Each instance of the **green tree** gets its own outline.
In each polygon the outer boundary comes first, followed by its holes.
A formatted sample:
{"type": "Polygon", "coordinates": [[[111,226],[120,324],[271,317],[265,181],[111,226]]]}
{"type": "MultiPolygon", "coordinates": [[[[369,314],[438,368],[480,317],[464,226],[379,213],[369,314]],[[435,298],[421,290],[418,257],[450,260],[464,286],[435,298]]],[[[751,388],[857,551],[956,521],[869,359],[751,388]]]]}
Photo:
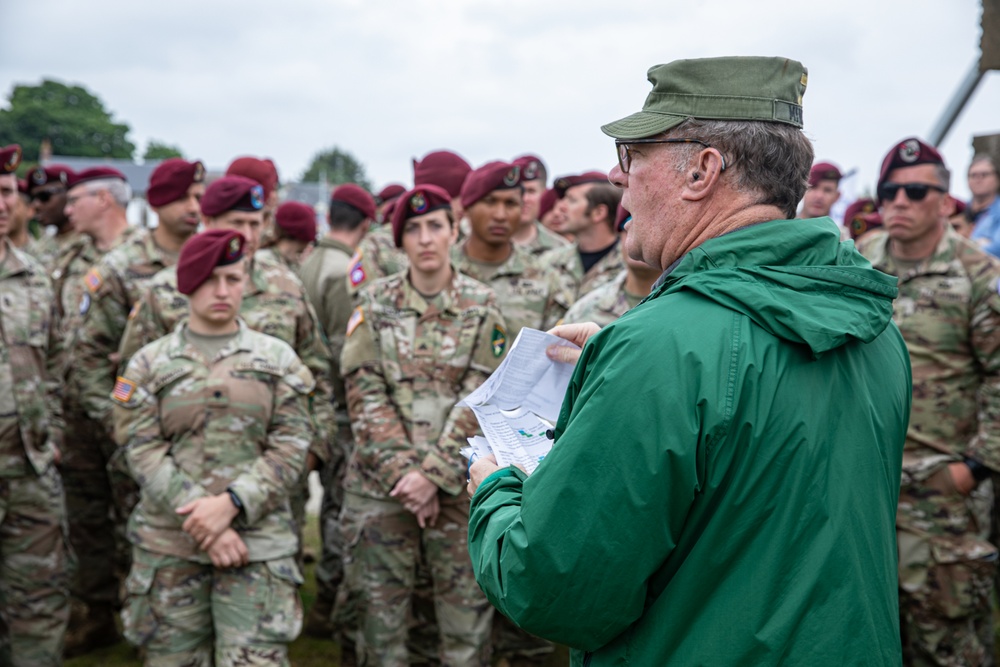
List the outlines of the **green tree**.
{"type": "Polygon", "coordinates": [[[145,160],[158,160],[177,157],[178,158],[184,158],[183,154],[179,147],[174,146],[155,140],[150,140],[147,145],[143,158],[145,160]]]}
{"type": "Polygon", "coordinates": [[[304,182],[318,182],[320,178],[320,173],[325,171],[325,176],[328,183],[335,185],[346,183],[356,183],[367,190],[371,191],[372,185],[366,175],[364,166],[351,154],[336,147],[321,151],[314,156],[310,165],[300,179],[304,182]]]}
{"type": "Polygon", "coordinates": [[[26,161],[38,161],[40,146],[43,140],[49,140],[54,154],[89,157],[133,158],[136,146],[127,138],[131,128],[125,123],[115,122],[101,100],[81,86],[71,86],[45,78],[39,85],[15,85],[10,95],[8,109],[0,109],[0,145],[19,143],[22,147],[26,161]]]}

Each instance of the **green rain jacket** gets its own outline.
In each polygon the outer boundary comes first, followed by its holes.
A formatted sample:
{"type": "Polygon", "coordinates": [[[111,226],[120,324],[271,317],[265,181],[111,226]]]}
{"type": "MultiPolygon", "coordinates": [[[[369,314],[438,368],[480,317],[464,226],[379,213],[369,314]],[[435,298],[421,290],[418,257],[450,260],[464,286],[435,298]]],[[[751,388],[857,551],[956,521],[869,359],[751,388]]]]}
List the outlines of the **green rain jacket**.
{"type": "Polygon", "coordinates": [[[486,478],[472,499],[468,546],[476,576],[493,605],[524,629],[573,648],[573,665],[711,666],[740,665],[891,665],[900,663],[895,525],[902,452],[912,397],[908,351],[891,317],[897,279],[874,270],[828,219],[769,221],[714,238],[688,253],[641,304],[591,338],[583,349],[559,417],[553,449],[531,477],[509,467],[486,478]]]}

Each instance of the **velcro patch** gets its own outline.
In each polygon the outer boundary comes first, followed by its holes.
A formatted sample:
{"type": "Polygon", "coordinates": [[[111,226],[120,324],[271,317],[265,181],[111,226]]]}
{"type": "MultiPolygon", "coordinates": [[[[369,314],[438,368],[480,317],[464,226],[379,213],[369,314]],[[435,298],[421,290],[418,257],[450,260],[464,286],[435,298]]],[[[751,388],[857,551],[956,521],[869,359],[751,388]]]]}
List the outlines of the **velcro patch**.
{"type": "Polygon", "coordinates": [[[103,283],[103,279],[95,266],[89,270],[85,277],[85,282],[88,289],[92,293],[96,293],[103,283]]]}
{"type": "Polygon", "coordinates": [[[135,391],[136,387],[135,383],[121,376],[118,376],[112,394],[113,399],[122,403],[127,403],[131,398],[135,391]]]}
{"type": "Polygon", "coordinates": [[[353,256],[349,272],[349,280],[352,287],[357,287],[366,280],[366,273],[364,269],[360,251],[353,256]]]}
{"type": "Polygon", "coordinates": [[[346,335],[350,336],[359,325],[364,322],[364,315],[362,307],[358,306],[351,315],[347,327],[346,335]]]}

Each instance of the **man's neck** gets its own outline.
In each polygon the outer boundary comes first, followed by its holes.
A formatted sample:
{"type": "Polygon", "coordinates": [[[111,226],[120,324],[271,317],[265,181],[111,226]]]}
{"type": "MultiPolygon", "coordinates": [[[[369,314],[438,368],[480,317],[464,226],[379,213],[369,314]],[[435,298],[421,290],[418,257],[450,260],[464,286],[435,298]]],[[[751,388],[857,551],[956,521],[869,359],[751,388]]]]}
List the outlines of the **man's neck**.
{"type": "Polygon", "coordinates": [[[470,236],[466,242],[464,248],[465,253],[470,259],[481,262],[493,264],[499,264],[507,260],[513,252],[513,245],[509,242],[502,245],[492,245],[484,242],[474,236],[470,236]]]}
{"type": "Polygon", "coordinates": [[[538,233],[535,221],[530,221],[525,223],[521,223],[512,237],[512,241],[520,245],[527,245],[535,241],[538,235],[538,233]]]}
{"type": "Polygon", "coordinates": [[[905,261],[919,261],[929,258],[934,252],[946,232],[945,227],[948,221],[942,221],[936,233],[930,236],[910,241],[889,238],[888,251],[891,257],[905,261]]]}
{"type": "Polygon", "coordinates": [[[993,204],[996,199],[997,195],[996,193],[992,193],[978,196],[974,195],[971,202],[971,208],[977,212],[984,210],[993,204]]]}
{"type": "Polygon", "coordinates": [[[665,246],[661,255],[661,267],[665,269],[678,259],[707,241],[739,229],[767,221],[786,219],[783,211],[776,206],[763,204],[751,205],[747,206],[738,200],[724,208],[719,208],[714,211],[706,211],[677,246],[665,246]]]}
{"type": "Polygon", "coordinates": [[[626,279],[624,285],[624,289],[627,293],[635,295],[649,295],[653,285],[659,277],[660,273],[651,268],[647,270],[637,270],[630,266],[627,267],[626,279]]]}
{"type": "Polygon", "coordinates": [[[205,320],[197,316],[197,315],[191,311],[187,325],[192,332],[204,336],[215,336],[228,334],[237,332],[239,328],[238,322],[235,318],[229,321],[220,323],[205,320]]]}
{"type": "Polygon", "coordinates": [[[444,266],[439,270],[429,274],[417,271],[410,267],[408,277],[411,284],[417,291],[423,295],[430,296],[438,294],[448,286],[452,281],[453,273],[450,264],[444,266]]]}
{"type": "Polygon", "coordinates": [[[30,236],[28,232],[27,224],[18,231],[11,233],[9,237],[13,247],[22,248],[30,241],[30,236]]]}
{"type": "Polygon", "coordinates": [[[339,242],[353,249],[359,245],[365,233],[363,229],[349,231],[330,229],[326,235],[328,239],[339,242]]]}
{"type": "Polygon", "coordinates": [[[610,226],[607,222],[603,221],[591,225],[587,228],[577,233],[576,239],[579,251],[586,253],[598,252],[608,248],[614,244],[617,240],[617,236],[611,231],[610,226]]]}
{"type": "Polygon", "coordinates": [[[0,235],[0,264],[6,259],[7,255],[7,235],[0,235]]]}
{"type": "Polygon", "coordinates": [[[128,222],[124,215],[116,215],[108,218],[100,223],[100,228],[90,234],[93,240],[95,245],[99,250],[106,251],[113,247],[118,238],[122,235],[128,226],[128,222]]]}
{"type": "Polygon", "coordinates": [[[169,253],[178,253],[183,245],[191,235],[181,237],[170,233],[163,225],[159,225],[152,231],[152,236],[155,244],[161,249],[169,253]]]}

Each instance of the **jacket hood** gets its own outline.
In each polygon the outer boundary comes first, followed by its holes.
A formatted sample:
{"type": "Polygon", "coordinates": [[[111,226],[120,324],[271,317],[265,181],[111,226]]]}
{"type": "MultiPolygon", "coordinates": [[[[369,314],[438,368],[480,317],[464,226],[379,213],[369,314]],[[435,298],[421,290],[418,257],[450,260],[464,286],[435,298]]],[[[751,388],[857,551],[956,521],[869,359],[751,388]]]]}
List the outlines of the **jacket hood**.
{"type": "Polygon", "coordinates": [[[892,301],[897,295],[897,279],[875,269],[855,248],[852,241],[841,242],[838,228],[828,217],[808,220],[779,220],[753,225],[707,241],[684,256],[655,293],[654,297],[682,290],[689,290],[748,317],[758,325],[779,338],[809,346],[815,358],[854,339],[868,343],[875,339],[888,325],[892,317],[892,301]]]}

